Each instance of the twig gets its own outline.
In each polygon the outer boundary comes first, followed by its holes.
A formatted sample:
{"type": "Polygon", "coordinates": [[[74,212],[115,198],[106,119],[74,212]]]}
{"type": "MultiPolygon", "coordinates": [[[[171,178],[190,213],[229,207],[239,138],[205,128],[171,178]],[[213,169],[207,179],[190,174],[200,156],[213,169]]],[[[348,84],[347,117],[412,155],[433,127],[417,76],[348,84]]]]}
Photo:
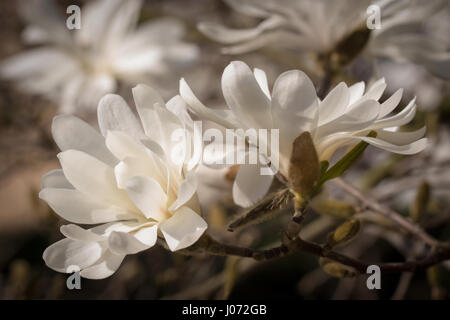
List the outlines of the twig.
{"type": "Polygon", "coordinates": [[[439,245],[439,241],[435,239],[429,235],[420,227],[401,215],[395,211],[389,208],[382,205],[368,196],[364,195],[363,193],[346,182],[342,178],[338,178],[333,181],[343,189],[358,199],[366,206],[390,219],[411,233],[420,238],[426,243],[431,246],[434,247],[439,245]]]}
{"type": "MultiPolygon", "coordinates": [[[[283,235],[282,244],[272,248],[264,250],[258,250],[234,246],[221,243],[205,235],[203,241],[206,252],[217,255],[230,255],[242,257],[251,257],[257,260],[267,260],[279,258],[293,252],[306,252],[321,257],[327,258],[353,268],[361,274],[365,274],[368,266],[372,264],[366,263],[332,250],[330,247],[321,245],[304,240],[299,236],[301,225],[307,212],[308,202],[301,199],[295,198],[295,212],[283,235]]],[[[450,245],[438,241],[430,236],[419,227],[393,210],[382,205],[361,193],[361,192],[339,178],[335,180],[338,185],[357,198],[366,206],[390,219],[432,247],[434,253],[423,259],[418,260],[394,263],[379,263],[377,264],[384,273],[406,272],[414,272],[421,270],[450,259],[450,245]]]]}
{"type": "MultiPolygon", "coordinates": [[[[402,300],[406,294],[410,285],[412,279],[414,275],[414,273],[410,272],[405,272],[400,275],[400,278],[396,288],[393,295],[392,294],[391,300],[402,300]]],[[[408,253],[407,257],[410,258],[414,258],[414,260],[417,256],[417,252],[415,251],[421,251],[419,250],[414,250],[417,248],[411,240],[412,240],[409,236],[406,240],[406,245],[410,247],[412,246],[412,250],[408,253]]],[[[422,250],[424,246],[422,242],[420,245],[422,250]]]]}
{"type": "Polygon", "coordinates": [[[375,264],[380,267],[381,271],[385,273],[410,272],[414,272],[425,269],[429,267],[450,259],[450,246],[436,247],[435,252],[427,257],[423,259],[411,261],[390,263],[366,263],[337,252],[326,247],[312,242],[306,241],[296,236],[288,245],[282,244],[276,247],[265,250],[258,250],[231,246],[224,244],[220,244],[223,249],[216,255],[231,255],[243,257],[251,257],[257,260],[268,260],[282,257],[292,252],[306,252],[321,257],[327,258],[353,268],[360,273],[365,273],[369,265],[375,264]]]}
{"type": "MultiPolygon", "coordinates": [[[[437,249],[436,252],[423,259],[419,260],[394,263],[367,263],[363,262],[326,248],[317,244],[297,238],[295,241],[294,251],[308,252],[317,256],[324,257],[354,268],[360,273],[366,273],[367,267],[370,265],[375,264],[380,267],[381,271],[385,273],[410,272],[414,272],[421,270],[450,259],[450,247],[437,249]]],[[[283,252],[283,245],[259,252],[258,257],[272,258],[284,256],[288,252],[283,252]]]]}

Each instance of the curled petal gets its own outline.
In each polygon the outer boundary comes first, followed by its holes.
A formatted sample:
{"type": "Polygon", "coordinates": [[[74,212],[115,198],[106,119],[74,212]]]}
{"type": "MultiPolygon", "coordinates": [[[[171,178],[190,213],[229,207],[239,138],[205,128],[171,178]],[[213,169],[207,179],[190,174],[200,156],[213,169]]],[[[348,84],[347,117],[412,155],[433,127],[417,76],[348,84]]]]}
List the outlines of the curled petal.
{"type": "Polygon", "coordinates": [[[160,224],[160,229],[164,236],[168,246],[171,251],[175,251],[183,249],[193,244],[197,241],[207,228],[207,223],[198,214],[188,207],[185,206],[178,209],[173,216],[160,224]]]}

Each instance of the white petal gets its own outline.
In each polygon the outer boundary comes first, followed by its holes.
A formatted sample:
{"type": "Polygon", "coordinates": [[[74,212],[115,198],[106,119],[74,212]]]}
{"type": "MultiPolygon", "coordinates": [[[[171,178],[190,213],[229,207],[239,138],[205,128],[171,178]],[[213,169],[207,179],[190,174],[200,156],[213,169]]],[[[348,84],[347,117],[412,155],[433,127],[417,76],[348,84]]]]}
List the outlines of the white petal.
{"type": "Polygon", "coordinates": [[[106,139],[105,141],[106,145],[109,150],[117,159],[122,160],[128,157],[146,157],[146,151],[144,145],[138,140],[129,135],[124,132],[120,131],[108,131],[106,135],[106,139]]]}
{"type": "Polygon", "coordinates": [[[126,40],[122,45],[121,49],[125,52],[129,52],[130,50],[141,51],[146,47],[156,43],[166,44],[175,42],[182,38],[185,32],[184,26],[178,19],[171,17],[164,17],[160,18],[154,18],[146,21],[138,26],[134,33],[127,36],[126,40]]]}
{"type": "Polygon", "coordinates": [[[424,127],[420,129],[415,131],[407,132],[395,132],[383,130],[378,130],[377,133],[377,138],[388,142],[397,145],[403,145],[411,143],[423,137],[426,131],[426,127],[424,127]]]}
{"type": "Polygon", "coordinates": [[[380,119],[375,122],[376,123],[369,128],[372,129],[376,129],[394,127],[400,126],[404,125],[408,123],[414,118],[416,111],[416,107],[415,103],[416,99],[414,97],[402,111],[390,117],[380,119]]]}
{"type": "Polygon", "coordinates": [[[61,65],[73,63],[68,55],[61,51],[50,47],[41,47],[43,48],[33,49],[17,55],[8,58],[2,61],[0,68],[0,72],[2,76],[8,79],[18,79],[31,76],[31,75],[42,74],[56,65],[61,65]]]}
{"type": "Polygon", "coordinates": [[[58,154],[58,155],[64,174],[70,183],[78,190],[89,197],[94,197],[106,203],[114,204],[120,206],[125,206],[129,203],[126,198],[126,195],[120,190],[117,187],[113,168],[93,157],[83,152],[75,150],[68,150],[58,154]]]}
{"type": "Polygon", "coordinates": [[[254,68],[254,71],[253,71],[255,78],[259,85],[261,89],[266,95],[269,98],[267,99],[271,99],[271,96],[270,91],[268,85],[267,77],[266,73],[262,70],[257,68],[254,68]]]}
{"type": "Polygon", "coordinates": [[[41,189],[48,188],[56,188],[69,189],[73,189],[73,187],[64,175],[63,171],[60,169],[55,169],[48,172],[48,173],[44,175],[41,181],[41,189]]]}
{"type": "Polygon", "coordinates": [[[83,278],[92,279],[103,279],[108,277],[112,275],[118,269],[126,255],[117,255],[108,250],[104,254],[102,258],[94,265],[81,271],[80,274],[83,278]]]}
{"type": "Polygon", "coordinates": [[[365,87],[365,83],[363,81],[356,83],[349,87],[350,97],[349,101],[349,105],[351,105],[354,103],[363,96],[365,87]]]}
{"type": "Polygon", "coordinates": [[[312,82],[306,74],[298,70],[293,70],[282,73],[274,83],[272,105],[272,111],[275,127],[281,128],[285,131],[289,130],[293,131],[294,138],[298,136],[302,131],[311,130],[308,125],[312,123],[312,120],[315,116],[318,110],[316,105],[317,99],[316,91],[312,82]]]}
{"type": "Polygon", "coordinates": [[[246,29],[231,29],[217,23],[209,22],[198,23],[198,30],[208,37],[216,41],[223,43],[230,44],[237,43],[242,41],[246,41],[255,37],[261,33],[261,31],[258,27],[246,29]]]}
{"type": "Polygon", "coordinates": [[[207,223],[198,214],[188,207],[184,206],[177,210],[175,214],[170,218],[161,223],[160,224],[160,229],[164,236],[170,250],[173,251],[183,249],[191,245],[197,241],[207,228],[207,223]]]}
{"type": "Polygon", "coordinates": [[[365,99],[371,99],[377,101],[380,99],[387,85],[386,86],[385,80],[386,79],[382,78],[378,80],[368,89],[368,90],[366,94],[364,96],[365,99]]]}
{"type": "Polygon", "coordinates": [[[412,155],[410,154],[415,154],[424,150],[427,145],[427,138],[423,138],[412,143],[405,145],[395,145],[379,139],[366,137],[360,137],[360,139],[367,142],[372,145],[390,152],[401,154],[412,155]]]}
{"type": "Polygon", "coordinates": [[[181,119],[183,124],[187,125],[191,125],[193,121],[189,115],[186,102],[182,99],[180,95],[175,95],[177,96],[172,97],[166,104],[167,109],[177,116],[177,117],[181,119]]]}
{"type": "Polygon", "coordinates": [[[232,193],[234,202],[238,205],[242,207],[248,207],[254,204],[265,196],[269,189],[271,185],[273,179],[273,175],[261,175],[260,170],[261,166],[257,165],[240,165],[233,185],[233,189],[232,193]]]}
{"type": "Polygon", "coordinates": [[[254,75],[248,66],[244,62],[238,61],[233,61],[225,69],[222,76],[222,91],[227,104],[233,112],[235,116],[241,119],[241,122],[252,128],[271,128],[270,101],[261,89],[256,80],[254,75]]]}
{"type": "Polygon", "coordinates": [[[146,121],[146,117],[144,117],[143,110],[149,109],[153,111],[155,103],[161,106],[165,105],[164,101],[156,90],[146,85],[140,84],[132,89],[133,96],[136,106],[138,112],[140,116],[144,130],[148,133],[153,125],[150,121],[146,121]]]}
{"type": "Polygon", "coordinates": [[[69,267],[74,266],[78,267],[79,269],[83,269],[93,264],[102,257],[104,250],[100,243],[96,242],[80,241],[65,238],[53,244],[46,249],[43,254],[43,258],[47,266],[56,271],[60,272],[67,273],[69,267]]]}
{"type": "Polygon", "coordinates": [[[118,188],[122,189],[126,188],[127,181],[131,178],[135,176],[145,176],[153,178],[160,184],[162,189],[166,190],[169,178],[167,168],[162,164],[159,166],[153,162],[150,158],[146,157],[145,158],[127,157],[117,165],[114,169],[115,174],[117,182],[118,188]]]}
{"type": "Polygon", "coordinates": [[[319,125],[326,124],[343,115],[349,106],[350,94],[349,90],[345,83],[341,82],[332,90],[330,92],[320,104],[319,111],[319,125]]]}
{"type": "Polygon", "coordinates": [[[107,164],[113,166],[118,162],[105,146],[105,139],[93,128],[89,124],[78,118],[70,115],[62,115],[54,117],[52,125],[52,134],[55,141],[61,151],[65,151],[71,149],[82,151],[95,157],[107,164]]]}
{"type": "Polygon", "coordinates": [[[104,28],[106,32],[106,36],[107,45],[110,45],[109,49],[113,49],[117,46],[122,44],[124,38],[133,31],[136,27],[137,22],[139,18],[140,11],[142,4],[142,0],[131,0],[127,1],[120,1],[118,5],[113,12],[113,16],[107,21],[107,24],[104,28]]]}
{"type": "Polygon", "coordinates": [[[292,144],[295,138],[300,135],[303,131],[312,131],[316,126],[316,122],[318,114],[318,101],[315,89],[310,79],[302,72],[298,70],[291,70],[280,75],[275,82],[273,91],[272,106],[273,127],[280,129],[280,153],[284,155],[289,155],[292,148],[292,144]]]}
{"type": "Polygon", "coordinates": [[[107,94],[100,100],[98,108],[98,119],[100,130],[105,137],[108,130],[113,130],[122,131],[138,139],[146,137],[139,122],[125,101],[121,96],[113,94],[107,94]]]}
{"type": "Polygon", "coordinates": [[[160,184],[153,179],[141,176],[137,176],[127,180],[126,189],[130,198],[134,203],[142,212],[146,218],[151,218],[157,221],[164,220],[166,217],[166,209],[167,195],[161,187],[160,184]]]}
{"type": "Polygon", "coordinates": [[[197,28],[206,35],[211,38],[217,41],[224,43],[231,44],[235,43],[248,41],[253,39],[265,31],[273,29],[285,24],[285,19],[277,15],[274,15],[269,18],[264,20],[260,23],[254,28],[244,29],[230,29],[219,24],[213,23],[200,23],[197,28]]]}
{"type": "Polygon", "coordinates": [[[98,242],[106,240],[106,237],[104,237],[93,232],[89,230],[86,230],[77,225],[71,224],[67,225],[60,226],[60,230],[63,235],[70,239],[74,240],[87,241],[94,242],[98,242]]]}
{"type": "Polygon", "coordinates": [[[108,239],[108,245],[110,250],[117,255],[134,254],[147,249],[154,245],[157,239],[157,225],[145,228],[138,230],[139,236],[134,235],[126,232],[121,232],[113,231],[110,235],[108,239]],[[143,241],[139,240],[142,239],[143,241]]]}
{"type": "Polygon", "coordinates": [[[318,128],[316,135],[316,139],[322,138],[327,135],[332,134],[339,132],[348,132],[361,130],[366,129],[374,123],[378,116],[379,112],[379,103],[373,100],[365,100],[363,99],[357,102],[353,108],[344,114],[330,122],[318,128]]]}
{"type": "Polygon", "coordinates": [[[194,94],[186,82],[182,77],[180,80],[180,95],[190,108],[190,110],[194,113],[199,117],[203,119],[208,119],[222,125],[227,128],[239,127],[238,120],[234,116],[232,110],[214,109],[209,108],[202,104],[194,94]]]}
{"type": "Polygon", "coordinates": [[[117,0],[113,0],[109,1],[93,1],[86,4],[82,10],[82,28],[76,31],[76,39],[80,44],[93,46],[98,45],[103,45],[109,31],[110,21],[114,19],[114,14],[118,12],[121,2],[117,0]]]}
{"type": "Polygon", "coordinates": [[[151,110],[150,108],[141,110],[142,117],[143,121],[147,123],[146,129],[146,133],[148,137],[157,142],[162,147],[166,154],[170,154],[174,143],[172,139],[172,135],[179,130],[182,130],[182,133],[184,133],[185,128],[178,117],[163,106],[156,104],[151,110]]]}
{"type": "Polygon", "coordinates": [[[278,102],[278,105],[281,109],[291,113],[307,112],[307,117],[315,113],[315,110],[309,110],[312,104],[316,101],[317,97],[315,89],[313,84],[309,77],[304,72],[297,70],[291,70],[281,74],[275,81],[273,91],[273,99],[278,102]]]}
{"type": "Polygon", "coordinates": [[[198,182],[197,183],[197,178],[195,172],[192,171],[187,174],[185,181],[184,179],[179,188],[178,191],[178,195],[176,200],[169,208],[170,211],[175,211],[178,209],[192,198],[196,191],[198,182]]]}
{"type": "Polygon", "coordinates": [[[165,158],[165,154],[160,145],[148,139],[139,141],[120,131],[108,131],[106,139],[106,144],[110,151],[121,161],[114,169],[118,188],[124,189],[127,179],[136,175],[146,175],[156,179],[160,183],[163,188],[167,187],[168,171],[165,158]]]}
{"type": "Polygon", "coordinates": [[[143,85],[139,85],[133,89],[133,94],[141,120],[146,134],[154,140],[165,150],[170,152],[172,146],[172,142],[171,138],[173,133],[177,130],[184,130],[184,125],[177,116],[166,108],[164,102],[157,92],[150,87],[143,85]]]}
{"type": "Polygon", "coordinates": [[[39,193],[39,198],[47,202],[50,207],[60,216],[64,219],[73,223],[88,224],[94,224],[120,220],[131,219],[135,216],[119,208],[115,207],[111,207],[104,203],[88,197],[77,190],[70,189],[46,188],[39,193]]]}
{"type": "Polygon", "coordinates": [[[394,94],[381,104],[380,111],[380,113],[378,117],[380,119],[384,117],[390,113],[397,107],[401,100],[403,93],[403,89],[398,89],[394,94]]]}
{"type": "Polygon", "coordinates": [[[136,232],[134,234],[135,238],[141,242],[149,247],[151,247],[156,243],[157,239],[157,231],[158,227],[157,225],[153,225],[153,226],[144,227],[140,229],[136,232]]]}
{"type": "Polygon", "coordinates": [[[122,232],[131,233],[142,228],[147,227],[151,227],[155,225],[155,222],[146,220],[142,220],[133,219],[135,220],[121,221],[117,222],[117,221],[104,224],[88,229],[93,233],[103,237],[107,237],[114,231],[118,232],[122,232]]]}

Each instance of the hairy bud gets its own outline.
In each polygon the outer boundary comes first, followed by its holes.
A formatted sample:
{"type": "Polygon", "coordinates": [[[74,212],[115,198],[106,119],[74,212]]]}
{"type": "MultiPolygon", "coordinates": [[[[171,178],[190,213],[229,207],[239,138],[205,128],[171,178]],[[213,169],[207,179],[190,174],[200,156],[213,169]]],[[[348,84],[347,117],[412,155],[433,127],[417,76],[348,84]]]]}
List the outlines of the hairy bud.
{"type": "Polygon", "coordinates": [[[351,268],[343,265],[339,263],[326,258],[320,258],[319,263],[323,270],[325,272],[330,275],[334,277],[341,278],[348,278],[356,276],[356,272],[351,268]]]}
{"type": "Polygon", "coordinates": [[[352,239],[356,236],[360,229],[360,221],[357,219],[352,219],[347,221],[338,227],[333,233],[329,235],[327,243],[327,246],[331,247],[335,247],[337,245],[347,242],[352,239]]]}
{"type": "Polygon", "coordinates": [[[289,183],[293,192],[300,198],[306,199],[310,197],[317,187],[320,176],[320,167],[318,156],[313,142],[309,132],[304,132],[294,140],[292,152],[289,165],[288,176],[289,183]]]}

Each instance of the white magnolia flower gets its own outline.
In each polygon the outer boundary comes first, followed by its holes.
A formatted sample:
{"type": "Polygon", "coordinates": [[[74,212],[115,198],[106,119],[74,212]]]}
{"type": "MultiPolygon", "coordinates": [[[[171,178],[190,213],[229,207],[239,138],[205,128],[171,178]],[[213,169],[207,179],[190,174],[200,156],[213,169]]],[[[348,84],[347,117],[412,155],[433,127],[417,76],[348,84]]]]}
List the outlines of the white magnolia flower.
{"type": "Polygon", "coordinates": [[[26,43],[40,46],[10,57],[3,61],[0,67],[0,77],[17,81],[19,87],[28,92],[44,95],[58,103],[62,112],[69,113],[85,108],[93,109],[103,95],[116,91],[118,84],[153,83],[155,79],[161,80],[173,71],[191,64],[198,58],[199,52],[195,45],[182,42],[184,27],[176,20],[169,18],[160,18],[137,25],[142,0],[98,0],[87,3],[81,10],[81,29],[68,30],[65,16],[59,14],[58,9],[51,0],[34,0],[23,3],[22,14],[28,24],[22,35],[26,43]]]}
{"type": "MultiPolygon", "coordinates": [[[[450,53],[447,45],[437,37],[432,37],[423,31],[423,22],[438,12],[445,5],[445,0],[382,0],[378,1],[368,0],[302,0],[223,0],[231,7],[240,13],[263,20],[255,27],[247,29],[230,29],[219,24],[207,22],[198,24],[199,30],[214,40],[229,45],[223,49],[223,53],[230,54],[239,54],[252,51],[265,46],[273,46],[290,49],[300,53],[310,53],[325,54],[330,52],[333,48],[357,29],[365,28],[368,17],[367,11],[370,5],[374,3],[380,8],[381,18],[381,29],[372,30],[367,46],[366,54],[377,57],[381,56],[403,61],[406,60],[425,65],[431,72],[440,77],[450,79],[450,53]]],[[[444,35],[448,38],[448,29],[444,35]]],[[[306,54],[305,59],[310,57],[306,54]]]]}
{"type": "MultiPolygon", "coordinates": [[[[306,130],[311,133],[320,161],[329,160],[337,149],[344,146],[350,146],[362,141],[388,151],[403,154],[414,154],[424,149],[426,145],[426,138],[420,139],[425,133],[425,128],[411,132],[398,132],[399,127],[408,123],[414,118],[416,110],[415,99],[411,100],[403,110],[396,114],[390,115],[400,102],[403,90],[399,90],[383,103],[378,102],[386,87],[384,79],[377,80],[367,91],[363,82],[356,83],[350,87],[343,83],[338,84],[322,101],[318,98],[314,87],[307,75],[298,70],[287,71],[276,79],[271,94],[264,71],[256,68],[253,73],[244,62],[234,61],[225,68],[222,78],[222,91],[229,109],[209,109],[198,100],[184,80],[180,80],[180,94],[193,112],[201,118],[211,120],[228,128],[279,129],[279,172],[286,178],[293,140],[306,130]],[[368,133],[373,130],[377,133],[377,138],[367,137],[368,133]]],[[[233,196],[236,203],[242,206],[249,206],[262,197],[267,191],[273,179],[273,175],[259,175],[259,165],[242,165],[239,169],[233,187],[233,196]]]]}
{"type": "Polygon", "coordinates": [[[55,117],[52,127],[53,136],[62,153],[57,154],[63,170],[53,170],[43,177],[40,198],[46,201],[54,211],[64,219],[73,223],[61,227],[61,233],[67,237],[44,250],[43,258],[49,267],[60,272],[68,272],[68,268],[75,266],[81,269],[81,276],[94,279],[104,278],[113,274],[127,254],[133,254],[152,247],[159,236],[164,238],[170,250],[175,251],[185,248],[195,243],[207,228],[207,224],[199,214],[200,210],[196,193],[196,178],[194,170],[187,170],[186,166],[172,162],[170,156],[173,146],[171,135],[174,130],[189,128],[189,120],[183,101],[179,96],[173,98],[166,105],[156,91],[144,85],[139,85],[132,90],[141,124],[124,100],[118,95],[109,94],[102,98],[98,107],[98,118],[101,134],[77,117],[66,115],[55,117]],[[99,225],[86,230],[75,224],[94,224],[99,225]]]}

